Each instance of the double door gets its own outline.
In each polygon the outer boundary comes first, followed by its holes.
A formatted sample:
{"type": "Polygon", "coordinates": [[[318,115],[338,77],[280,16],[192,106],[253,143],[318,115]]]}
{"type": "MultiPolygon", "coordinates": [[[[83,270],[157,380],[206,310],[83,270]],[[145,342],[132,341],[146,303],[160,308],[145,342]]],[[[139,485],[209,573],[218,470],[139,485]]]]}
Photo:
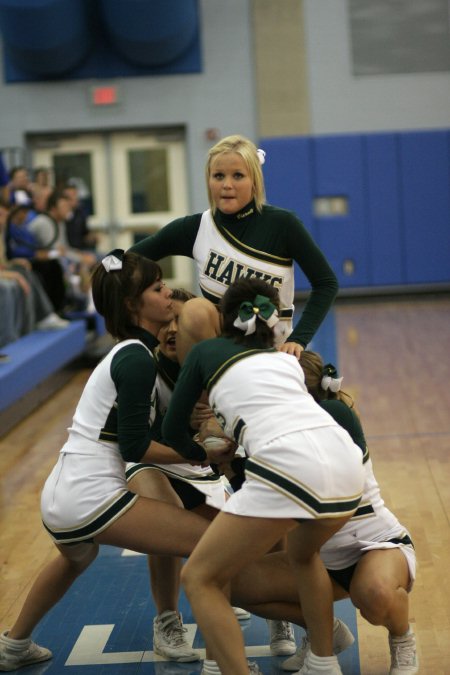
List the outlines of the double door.
{"type": "MultiPolygon", "coordinates": [[[[181,130],[172,130],[161,132],[138,130],[140,131],[45,135],[34,136],[29,139],[33,167],[43,166],[50,169],[55,187],[60,187],[68,183],[76,185],[81,200],[88,214],[89,227],[99,234],[99,249],[106,252],[117,247],[126,249],[141,238],[156,231],[175,218],[187,214],[188,207],[184,137],[181,130]]],[[[193,269],[190,260],[179,258],[167,258],[162,263],[164,277],[173,286],[192,287],[193,269]]]]}

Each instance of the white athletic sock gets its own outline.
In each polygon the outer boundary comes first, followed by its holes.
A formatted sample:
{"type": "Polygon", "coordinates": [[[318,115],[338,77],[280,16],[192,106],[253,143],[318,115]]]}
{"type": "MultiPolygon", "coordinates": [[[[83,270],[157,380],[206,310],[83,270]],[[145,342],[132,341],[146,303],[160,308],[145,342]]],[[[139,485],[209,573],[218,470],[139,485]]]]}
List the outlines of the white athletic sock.
{"type": "Polygon", "coordinates": [[[8,632],[6,631],[1,635],[2,642],[10,653],[16,652],[19,653],[25,650],[29,647],[31,643],[31,639],[30,637],[23,639],[16,639],[8,637],[8,632]]]}
{"type": "Polygon", "coordinates": [[[337,656],[333,655],[334,656],[321,657],[316,655],[310,650],[308,657],[308,665],[313,666],[315,670],[328,670],[332,666],[338,664],[337,656]]]}
{"type": "Polygon", "coordinates": [[[219,667],[216,661],[211,659],[205,659],[203,663],[203,675],[221,675],[221,672],[219,667]]]}

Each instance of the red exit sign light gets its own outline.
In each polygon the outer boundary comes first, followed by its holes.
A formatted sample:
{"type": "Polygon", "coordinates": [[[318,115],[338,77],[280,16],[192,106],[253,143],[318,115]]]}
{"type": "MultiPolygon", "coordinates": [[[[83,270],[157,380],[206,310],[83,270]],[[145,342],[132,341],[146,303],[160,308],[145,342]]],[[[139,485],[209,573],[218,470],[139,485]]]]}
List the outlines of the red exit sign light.
{"type": "Polygon", "coordinates": [[[104,86],[100,87],[93,87],[91,91],[91,99],[94,106],[106,106],[113,105],[117,104],[119,99],[118,94],[118,88],[115,86],[104,86]]]}

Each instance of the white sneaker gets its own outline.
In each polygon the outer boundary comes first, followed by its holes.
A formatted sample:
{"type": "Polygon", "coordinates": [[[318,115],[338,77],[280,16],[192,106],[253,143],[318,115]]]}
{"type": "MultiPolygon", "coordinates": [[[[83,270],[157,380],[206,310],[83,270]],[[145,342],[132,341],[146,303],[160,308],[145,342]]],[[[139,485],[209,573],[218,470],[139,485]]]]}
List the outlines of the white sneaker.
{"type": "Polygon", "coordinates": [[[343,675],[338,661],[336,656],[328,657],[319,657],[312,653],[310,649],[308,651],[302,667],[298,672],[297,675],[343,675]]]}
{"type": "MultiPolygon", "coordinates": [[[[353,644],[355,639],[350,630],[343,621],[335,618],[333,628],[333,648],[334,654],[339,654],[353,644]]],[[[303,665],[307,652],[310,648],[310,644],[307,632],[303,637],[301,644],[294,655],[282,663],[281,668],[287,671],[298,671],[303,665]]]]}
{"type": "Polygon", "coordinates": [[[172,661],[185,662],[190,662],[200,660],[199,654],[191,648],[185,638],[186,629],[182,626],[182,618],[176,611],[170,610],[166,610],[154,618],[153,626],[154,630],[153,635],[153,646],[154,652],[172,661]]]}
{"type": "Polygon", "coordinates": [[[249,660],[248,664],[249,668],[249,674],[252,675],[262,675],[262,671],[259,668],[258,664],[255,662],[250,662],[249,660]]]}
{"type": "MultiPolygon", "coordinates": [[[[248,661],[249,675],[262,675],[262,671],[260,670],[258,665],[256,662],[252,662],[248,661]]],[[[221,672],[216,662],[212,662],[215,664],[211,670],[204,667],[202,670],[200,675],[209,675],[210,672],[216,675],[220,675],[221,672]]]]}
{"type": "Polygon", "coordinates": [[[274,620],[267,620],[270,633],[270,649],[273,656],[286,656],[295,654],[296,650],[296,645],[293,627],[288,621],[274,620]]]}
{"type": "Polygon", "coordinates": [[[419,672],[419,665],[416,650],[416,641],[414,633],[409,628],[407,633],[404,636],[396,637],[389,635],[389,642],[391,657],[391,667],[388,675],[412,675],[419,672]]]}
{"type": "Polygon", "coordinates": [[[43,319],[36,324],[36,330],[60,330],[65,328],[70,325],[70,321],[63,319],[53,312],[48,315],[43,319]]]}
{"type": "Polygon", "coordinates": [[[236,607],[232,607],[234,613],[236,617],[239,621],[243,620],[247,620],[251,618],[251,613],[246,610],[242,608],[236,607]]]}
{"type": "Polygon", "coordinates": [[[19,668],[51,659],[53,655],[51,651],[36,644],[29,638],[27,639],[16,640],[7,637],[7,631],[0,634],[0,672],[6,672],[13,671],[19,668]]]}
{"type": "Polygon", "coordinates": [[[302,637],[301,645],[297,649],[295,654],[286,660],[281,664],[281,668],[286,671],[290,671],[295,672],[299,671],[303,665],[306,655],[306,654],[310,647],[310,643],[307,634],[302,637]]]}

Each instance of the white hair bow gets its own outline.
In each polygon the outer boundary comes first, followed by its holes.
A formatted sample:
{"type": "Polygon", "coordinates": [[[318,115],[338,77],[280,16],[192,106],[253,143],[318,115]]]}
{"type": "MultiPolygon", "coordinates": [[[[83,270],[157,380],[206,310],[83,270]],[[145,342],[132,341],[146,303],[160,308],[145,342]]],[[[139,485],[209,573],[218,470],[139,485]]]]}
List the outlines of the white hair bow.
{"type": "Polygon", "coordinates": [[[334,378],[328,375],[323,375],[321,382],[321,386],[324,391],[326,391],[329,389],[334,393],[340,392],[342,381],[343,381],[343,377],[338,378],[334,378]]]}
{"type": "Polygon", "coordinates": [[[103,260],[102,258],[102,263],[107,272],[118,270],[122,270],[122,261],[113,254],[108,254],[103,260]]]}
{"type": "Polygon", "coordinates": [[[262,149],[258,148],[257,151],[258,158],[261,165],[263,165],[265,162],[266,152],[262,149]]]}

